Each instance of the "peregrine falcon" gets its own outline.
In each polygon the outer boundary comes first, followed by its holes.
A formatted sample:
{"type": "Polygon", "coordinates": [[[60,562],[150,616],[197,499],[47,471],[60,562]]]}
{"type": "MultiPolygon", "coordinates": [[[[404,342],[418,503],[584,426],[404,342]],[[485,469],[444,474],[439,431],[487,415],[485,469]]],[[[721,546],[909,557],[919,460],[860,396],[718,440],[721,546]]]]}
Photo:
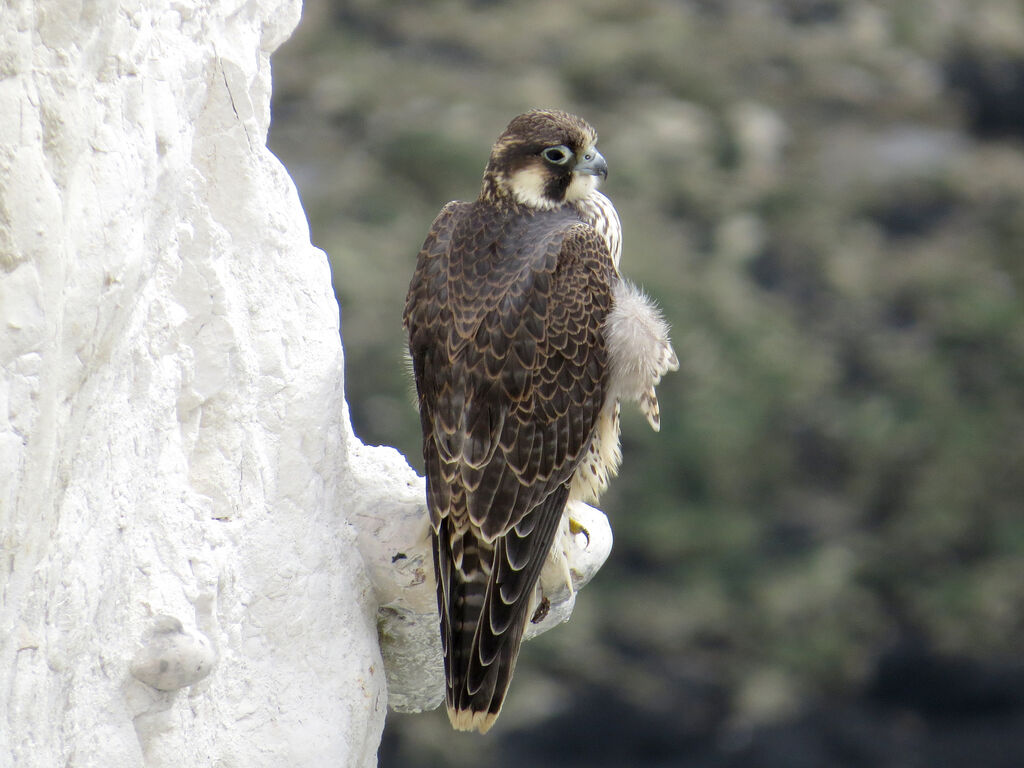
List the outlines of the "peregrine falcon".
{"type": "Polygon", "coordinates": [[[476,202],[449,202],[437,216],[419,254],[403,311],[420,413],[449,718],[456,729],[488,731],[500,711],[518,654],[524,628],[538,602],[537,582],[569,500],[595,501],[619,466],[619,401],[637,401],[655,430],[659,419],[654,387],[666,371],[679,367],[663,319],[646,296],[620,277],[621,225],[611,201],[596,189],[608,170],[593,128],[579,117],[555,110],[535,110],[514,118],[493,146],[476,202]]]}

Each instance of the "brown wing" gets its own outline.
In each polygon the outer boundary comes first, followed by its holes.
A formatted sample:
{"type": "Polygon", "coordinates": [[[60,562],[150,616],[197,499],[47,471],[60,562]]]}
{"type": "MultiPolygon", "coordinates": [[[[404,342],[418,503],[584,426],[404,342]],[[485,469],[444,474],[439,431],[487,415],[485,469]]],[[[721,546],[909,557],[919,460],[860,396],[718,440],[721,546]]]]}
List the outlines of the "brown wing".
{"type": "Polygon", "coordinates": [[[604,399],[607,366],[602,326],[611,303],[612,262],[603,240],[591,228],[564,212],[504,218],[496,209],[478,204],[449,204],[437,219],[422,249],[407,300],[405,317],[419,396],[430,515],[435,535],[435,559],[450,708],[455,725],[464,712],[463,727],[487,727],[500,707],[514,665],[533,590],[565,506],[569,478],[587,448],[604,399]]]}

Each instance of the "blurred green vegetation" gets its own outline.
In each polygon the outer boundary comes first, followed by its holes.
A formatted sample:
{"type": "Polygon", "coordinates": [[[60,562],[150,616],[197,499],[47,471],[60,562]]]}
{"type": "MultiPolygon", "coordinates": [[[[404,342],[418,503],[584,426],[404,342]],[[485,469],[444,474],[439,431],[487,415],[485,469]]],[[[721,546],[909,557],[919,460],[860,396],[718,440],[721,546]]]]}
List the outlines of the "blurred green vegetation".
{"type": "Polygon", "coordinates": [[[616,530],[615,552],[595,583],[582,594],[573,623],[527,646],[509,701],[511,727],[526,718],[546,674],[643,689],[647,707],[658,707],[659,671],[621,648],[636,648],[708,674],[725,691],[727,718],[770,723],[814,699],[861,689],[883,650],[909,635],[942,652],[1020,661],[1024,638],[1024,10],[1017,0],[775,0],[758,3],[703,0],[453,2],[312,0],[294,38],[276,56],[271,148],[295,176],[316,242],[329,253],[341,306],[348,398],[356,431],[365,442],[395,445],[420,467],[418,428],[402,360],[401,309],[416,253],[432,218],[446,200],[474,198],[491,143],[512,116],[534,106],[554,106],[581,114],[598,129],[611,172],[605,188],[625,224],[624,272],[658,299],[670,321],[682,368],[660,387],[664,428],[655,436],[635,413],[624,420],[624,469],[602,503],[616,530]]]}

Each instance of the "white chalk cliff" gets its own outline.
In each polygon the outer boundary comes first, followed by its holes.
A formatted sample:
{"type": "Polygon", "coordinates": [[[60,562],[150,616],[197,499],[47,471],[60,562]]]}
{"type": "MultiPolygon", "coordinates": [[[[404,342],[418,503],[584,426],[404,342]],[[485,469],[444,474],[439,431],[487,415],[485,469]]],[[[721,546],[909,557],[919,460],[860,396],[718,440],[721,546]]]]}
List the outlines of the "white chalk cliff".
{"type": "MultiPolygon", "coordinates": [[[[422,482],[393,449],[363,447],[351,430],[344,397],[338,311],[325,255],[313,246],[295,188],[282,165],[267,151],[271,55],[299,21],[298,0],[37,0],[11,0],[0,7],[0,701],[0,765],[20,768],[174,766],[374,766],[387,706],[413,711],[437,705],[443,695],[422,482]]],[[[562,543],[576,585],[590,577],[611,547],[607,523],[598,511],[579,510],[592,538],[566,537],[562,543]]],[[[568,617],[574,595],[559,588],[560,562],[544,577],[556,603],[542,629],[568,617]]]]}

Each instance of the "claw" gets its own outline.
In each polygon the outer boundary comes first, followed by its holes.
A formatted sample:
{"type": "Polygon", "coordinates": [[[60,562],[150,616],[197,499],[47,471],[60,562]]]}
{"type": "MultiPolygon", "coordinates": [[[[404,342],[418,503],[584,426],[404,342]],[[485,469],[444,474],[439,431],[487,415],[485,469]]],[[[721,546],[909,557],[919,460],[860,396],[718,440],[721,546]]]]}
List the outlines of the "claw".
{"type": "Polygon", "coordinates": [[[545,596],[541,600],[531,618],[530,623],[537,624],[544,620],[550,611],[551,604],[549,599],[545,596]]]}
{"type": "Polygon", "coordinates": [[[570,516],[569,519],[569,530],[572,535],[575,536],[581,533],[586,537],[588,547],[590,543],[590,535],[586,528],[576,521],[570,516]]]}

